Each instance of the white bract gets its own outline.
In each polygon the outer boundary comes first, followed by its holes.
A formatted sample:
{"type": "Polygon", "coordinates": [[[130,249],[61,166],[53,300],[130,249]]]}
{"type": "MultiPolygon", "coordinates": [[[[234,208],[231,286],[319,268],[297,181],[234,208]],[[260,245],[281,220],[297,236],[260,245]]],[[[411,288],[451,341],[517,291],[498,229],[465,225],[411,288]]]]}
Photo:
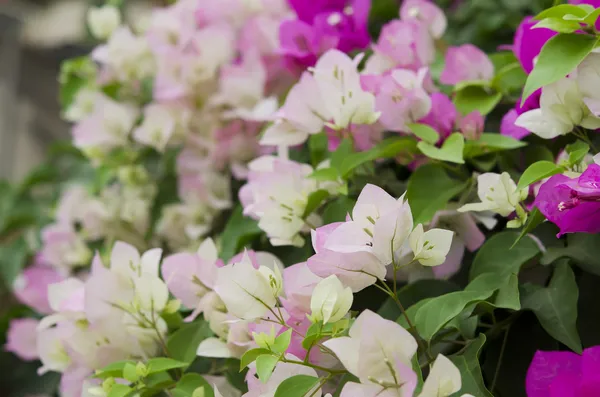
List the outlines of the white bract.
{"type": "Polygon", "coordinates": [[[517,190],[517,186],[508,173],[505,172],[501,174],[491,173],[484,173],[478,177],[478,196],[482,202],[467,204],[458,209],[459,212],[476,211],[491,211],[505,217],[514,212],[520,201],[524,200],[528,194],[528,189],[517,190]]]}
{"type": "Polygon", "coordinates": [[[340,281],[335,275],[331,275],[318,283],[314,289],[311,301],[311,321],[316,322],[321,321],[325,324],[329,322],[335,322],[341,319],[347,314],[351,307],[353,300],[353,295],[350,287],[345,288],[340,281]]]}
{"type": "MultiPolygon", "coordinates": [[[[418,397],[446,397],[452,395],[460,390],[462,385],[460,371],[450,360],[439,353],[431,368],[429,374],[418,397]]],[[[467,395],[462,396],[466,397],[467,395]]]]}
{"type": "Polygon", "coordinates": [[[106,4],[106,5],[99,7],[93,7],[89,9],[87,16],[87,20],[90,31],[95,38],[104,40],[111,36],[112,33],[118,28],[121,23],[121,16],[119,10],[114,6],[106,4]]]}
{"type": "Polygon", "coordinates": [[[453,232],[448,230],[440,229],[431,229],[424,233],[423,225],[419,224],[411,234],[409,240],[410,246],[414,254],[414,260],[419,261],[422,265],[431,267],[440,265],[444,262],[452,244],[453,232]]]}
{"type": "Polygon", "coordinates": [[[252,320],[263,316],[276,305],[278,297],[281,293],[282,283],[281,271],[275,262],[272,268],[262,266],[255,268],[246,252],[240,262],[222,267],[218,270],[215,290],[225,304],[229,313],[240,319],[252,320]]]}
{"type": "Polygon", "coordinates": [[[568,77],[544,87],[540,99],[540,108],[528,111],[519,116],[515,122],[515,125],[526,129],[545,139],[550,139],[569,133],[577,126],[592,129],[600,128],[600,118],[594,116],[586,104],[579,87],[578,82],[574,77],[568,77]]]}

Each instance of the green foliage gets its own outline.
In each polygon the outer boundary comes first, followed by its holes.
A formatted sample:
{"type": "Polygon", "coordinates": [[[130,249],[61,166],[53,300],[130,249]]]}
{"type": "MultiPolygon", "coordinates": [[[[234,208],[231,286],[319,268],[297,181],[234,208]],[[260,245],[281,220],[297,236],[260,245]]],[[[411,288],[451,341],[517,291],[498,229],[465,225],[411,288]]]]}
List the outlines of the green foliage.
{"type": "Polygon", "coordinates": [[[456,107],[461,114],[466,115],[472,112],[477,111],[483,115],[489,114],[496,106],[502,98],[502,93],[494,91],[491,87],[473,84],[464,86],[456,92],[454,99],[454,103],[456,107]]]}
{"type": "Polygon", "coordinates": [[[259,378],[261,382],[266,383],[270,378],[275,367],[279,361],[279,357],[269,354],[264,354],[257,357],[255,361],[256,361],[256,371],[259,378]]]}
{"type": "Polygon", "coordinates": [[[564,168],[555,164],[555,163],[548,161],[539,161],[532,164],[525,170],[520,179],[517,186],[518,189],[522,189],[527,187],[532,184],[560,173],[564,172],[564,168]]]}
{"type": "Polygon", "coordinates": [[[465,143],[463,134],[458,133],[454,133],[445,140],[441,148],[438,148],[433,145],[423,141],[418,142],[417,146],[424,155],[432,159],[460,164],[464,164],[463,153],[465,143]]]}
{"type": "Polygon", "coordinates": [[[477,396],[484,397],[493,397],[493,394],[486,388],[480,367],[479,356],[482,349],[486,341],[485,334],[480,334],[477,339],[471,341],[466,348],[461,354],[450,357],[450,360],[457,366],[460,371],[462,380],[462,386],[459,392],[456,393],[452,396],[460,396],[467,393],[477,396]]]}
{"type": "Polygon", "coordinates": [[[229,219],[222,234],[222,244],[220,248],[220,255],[222,260],[227,261],[241,251],[245,245],[249,244],[253,240],[263,232],[258,226],[257,221],[243,215],[243,209],[241,205],[238,205],[234,210],[229,219]]]}
{"type": "Polygon", "coordinates": [[[479,139],[474,141],[469,140],[465,143],[464,156],[466,158],[470,158],[505,150],[509,150],[518,149],[526,146],[528,144],[510,137],[495,133],[483,133],[479,139]]]}
{"type": "Polygon", "coordinates": [[[410,205],[415,224],[429,222],[436,212],[445,208],[448,202],[466,188],[467,182],[452,179],[445,170],[443,166],[435,164],[429,164],[418,168],[409,179],[406,197],[410,205]]]}
{"type": "Polygon", "coordinates": [[[597,37],[581,34],[569,34],[561,33],[548,41],[541,50],[538,60],[525,85],[522,99],[524,101],[532,95],[534,91],[546,85],[554,83],[572,72],[594,48],[598,42],[597,37]]]}
{"type": "Polygon", "coordinates": [[[202,341],[212,335],[212,333],[207,322],[201,319],[200,319],[183,326],[168,337],[167,342],[167,348],[171,357],[176,360],[190,364],[195,359],[197,348],[202,341]]]}
{"type": "Polygon", "coordinates": [[[436,131],[431,127],[425,124],[420,124],[414,123],[416,124],[412,124],[406,125],[414,135],[418,137],[422,140],[426,142],[434,145],[439,139],[439,135],[437,131],[436,131]]]}
{"type": "Polygon", "coordinates": [[[283,381],[278,387],[275,394],[275,397],[304,397],[310,391],[319,383],[319,379],[313,376],[303,375],[296,375],[283,381]]]}
{"type": "Polygon", "coordinates": [[[582,349],[581,343],[576,326],[577,318],[577,313],[578,289],[573,272],[567,262],[562,262],[556,268],[553,276],[548,287],[544,288],[539,287],[531,289],[523,298],[523,308],[532,310],[535,314],[543,327],[550,335],[564,344],[576,352],[581,353],[582,349]]]}
{"type": "Polygon", "coordinates": [[[175,397],[195,397],[198,395],[193,393],[198,389],[202,388],[204,397],[214,397],[214,392],[211,386],[201,375],[193,373],[188,373],[183,376],[178,382],[175,388],[170,393],[175,397]]]}

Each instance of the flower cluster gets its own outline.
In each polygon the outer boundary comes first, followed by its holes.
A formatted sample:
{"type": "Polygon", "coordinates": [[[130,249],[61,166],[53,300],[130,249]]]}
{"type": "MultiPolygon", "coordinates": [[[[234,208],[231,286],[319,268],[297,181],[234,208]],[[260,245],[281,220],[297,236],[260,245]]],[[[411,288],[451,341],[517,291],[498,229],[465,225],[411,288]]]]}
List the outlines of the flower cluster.
{"type": "Polygon", "coordinates": [[[377,397],[517,396],[523,388],[530,397],[597,395],[595,348],[584,349],[598,330],[577,314],[590,313],[584,303],[598,298],[592,274],[598,274],[597,248],[600,229],[600,139],[600,103],[599,6],[596,1],[571,1],[521,21],[511,46],[489,55],[471,43],[453,44],[453,21],[472,5],[461,2],[450,15],[430,0],[404,0],[394,8],[377,0],[178,0],[153,10],[147,19],[127,23],[115,0],[88,12],[89,33],[100,43],[89,56],[67,61],[60,72],[65,119],[73,123],[71,147],[58,151],[76,163],[72,168],[57,161],[57,172],[37,172],[16,189],[3,186],[0,207],[1,276],[18,301],[31,310],[11,310],[5,349],[25,361],[40,361],[38,373],[61,373],[60,397],[186,396],[191,397],[377,397]],[[12,211],[21,201],[27,205],[50,198],[42,204],[12,211]],[[537,352],[558,345],[573,352],[537,352]],[[527,380],[522,362],[531,362],[527,380]]]}

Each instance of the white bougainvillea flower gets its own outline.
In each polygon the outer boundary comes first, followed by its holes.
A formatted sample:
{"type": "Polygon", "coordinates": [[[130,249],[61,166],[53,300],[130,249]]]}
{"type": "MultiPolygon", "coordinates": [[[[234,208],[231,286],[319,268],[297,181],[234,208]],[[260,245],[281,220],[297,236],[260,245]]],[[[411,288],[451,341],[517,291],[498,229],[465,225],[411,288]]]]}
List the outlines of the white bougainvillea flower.
{"type": "Polygon", "coordinates": [[[410,235],[409,242],[411,248],[414,254],[414,260],[419,261],[422,265],[431,267],[440,265],[444,262],[452,244],[453,232],[448,230],[440,229],[431,229],[424,233],[423,224],[418,224],[410,235]]]}
{"type": "Polygon", "coordinates": [[[331,339],[323,343],[325,346],[334,352],[348,371],[360,379],[362,384],[381,385],[382,382],[397,385],[401,388],[405,387],[414,389],[416,378],[411,368],[411,360],[417,350],[417,342],[411,334],[397,323],[384,319],[369,310],[365,310],[359,315],[349,331],[349,336],[331,339]]]}
{"type": "MultiPolygon", "coordinates": [[[[429,374],[418,397],[446,397],[452,395],[460,390],[462,385],[460,371],[450,360],[443,355],[439,353],[431,368],[429,374]]],[[[467,397],[467,395],[463,395],[463,397],[467,397]]]]}
{"type": "Polygon", "coordinates": [[[458,209],[459,212],[476,211],[491,211],[505,217],[514,212],[519,202],[525,199],[528,193],[527,189],[517,190],[517,186],[508,173],[505,172],[501,174],[491,173],[484,173],[478,177],[478,196],[482,202],[467,204],[458,209]]]}
{"type": "Polygon", "coordinates": [[[95,38],[104,40],[111,36],[111,34],[121,25],[121,15],[118,9],[114,6],[107,4],[100,7],[93,7],[88,10],[87,21],[90,31],[95,38]]]}
{"type": "Polygon", "coordinates": [[[311,301],[311,318],[313,322],[321,321],[325,324],[329,322],[335,322],[341,319],[347,314],[351,307],[353,300],[353,296],[351,288],[345,287],[335,275],[331,275],[318,283],[314,289],[311,301]]]}
{"type": "Polygon", "coordinates": [[[215,290],[225,304],[229,313],[240,319],[252,320],[261,317],[274,308],[277,302],[277,298],[281,292],[283,283],[279,266],[274,262],[272,269],[262,265],[256,270],[246,252],[240,262],[224,266],[218,270],[215,290]]]}
{"type": "Polygon", "coordinates": [[[515,125],[526,129],[545,139],[551,139],[561,135],[564,135],[572,131],[574,127],[579,126],[590,129],[595,129],[600,128],[600,119],[593,114],[585,103],[577,81],[574,77],[568,77],[546,86],[543,88],[540,100],[540,108],[528,111],[520,115],[515,122],[515,125]]]}

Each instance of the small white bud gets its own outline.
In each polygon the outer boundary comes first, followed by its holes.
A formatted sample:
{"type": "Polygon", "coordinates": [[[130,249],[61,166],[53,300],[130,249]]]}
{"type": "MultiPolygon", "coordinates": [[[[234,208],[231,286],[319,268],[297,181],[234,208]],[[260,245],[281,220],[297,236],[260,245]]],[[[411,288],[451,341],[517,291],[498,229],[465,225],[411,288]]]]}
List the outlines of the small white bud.
{"type": "Polygon", "coordinates": [[[101,7],[93,7],[88,11],[87,20],[90,31],[95,38],[103,40],[109,38],[112,34],[121,24],[121,16],[120,12],[116,7],[109,5],[105,5],[101,7]]]}

